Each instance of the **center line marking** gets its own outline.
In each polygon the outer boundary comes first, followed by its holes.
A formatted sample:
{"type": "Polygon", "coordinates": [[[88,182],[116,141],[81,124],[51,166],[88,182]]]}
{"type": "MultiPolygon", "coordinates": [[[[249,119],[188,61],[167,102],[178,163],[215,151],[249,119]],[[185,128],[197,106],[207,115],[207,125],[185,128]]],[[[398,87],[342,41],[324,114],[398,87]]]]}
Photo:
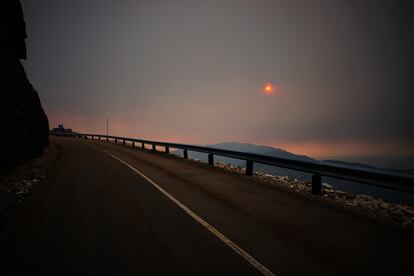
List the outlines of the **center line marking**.
{"type": "Polygon", "coordinates": [[[128,167],[147,181],[177,205],[194,219],[208,230],[228,246],[235,252],[264,275],[275,275],[275,274],[246,252],[215,228],[175,198],[169,193],[148,177],[144,174],[129,164],[112,154],[96,146],[97,148],[123,164],[128,167]]]}

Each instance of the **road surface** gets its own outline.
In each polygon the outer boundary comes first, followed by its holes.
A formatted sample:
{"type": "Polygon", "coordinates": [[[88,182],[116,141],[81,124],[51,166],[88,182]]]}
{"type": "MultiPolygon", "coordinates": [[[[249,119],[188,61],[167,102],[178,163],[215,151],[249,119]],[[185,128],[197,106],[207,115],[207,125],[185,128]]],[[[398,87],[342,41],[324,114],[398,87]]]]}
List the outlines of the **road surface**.
{"type": "Polygon", "coordinates": [[[278,275],[363,275],[379,273],[401,273],[414,275],[411,254],[414,243],[414,237],[389,227],[253,181],[248,176],[238,175],[163,154],[144,151],[110,143],[71,138],[55,138],[51,139],[62,147],[63,154],[47,181],[34,192],[0,230],[0,275],[213,275],[256,275],[271,273],[278,275]]]}

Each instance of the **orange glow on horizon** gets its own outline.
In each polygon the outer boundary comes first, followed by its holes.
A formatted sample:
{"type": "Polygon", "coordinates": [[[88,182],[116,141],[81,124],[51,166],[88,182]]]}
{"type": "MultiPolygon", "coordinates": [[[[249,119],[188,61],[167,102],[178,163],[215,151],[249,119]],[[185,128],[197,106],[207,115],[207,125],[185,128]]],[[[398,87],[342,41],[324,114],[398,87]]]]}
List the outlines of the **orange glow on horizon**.
{"type": "Polygon", "coordinates": [[[326,158],[340,156],[355,156],[362,155],[369,156],[382,155],[386,156],[401,155],[408,155],[414,153],[414,149],[412,146],[408,149],[406,145],[393,145],[379,142],[375,143],[366,141],[344,141],[342,142],[301,142],[297,143],[285,142],[279,142],[269,143],[274,147],[281,148],[295,154],[304,155],[315,158],[326,158]]]}
{"type": "MultiPolygon", "coordinates": [[[[246,136],[241,142],[252,143],[258,145],[267,145],[286,150],[293,153],[320,159],[328,159],[332,157],[343,156],[376,156],[380,155],[389,156],[403,156],[414,155],[414,144],[406,142],[394,143],[390,141],[351,140],[335,141],[300,141],[278,140],[269,140],[257,139],[253,133],[250,137],[246,136]]],[[[153,129],[154,125],[150,124],[146,125],[146,119],[138,120],[131,123],[126,120],[129,118],[114,118],[109,120],[109,131],[110,135],[138,138],[160,141],[203,145],[219,143],[225,141],[240,141],[239,136],[225,135],[218,137],[213,135],[209,136],[194,132],[189,134],[170,131],[162,131],[158,132],[153,129]],[[137,124],[140,128],[135,127],[137,124]]],[[[74,113],[70,113],[66,114],[60,111],[53,110],[48,112],[50,128],[56,127],[58,124],[62,123],[67,127],[81,133],[96,133],[105,134],[106,130],[105,119],[94,120],[90,120],[84,114],[74,113]]]]}

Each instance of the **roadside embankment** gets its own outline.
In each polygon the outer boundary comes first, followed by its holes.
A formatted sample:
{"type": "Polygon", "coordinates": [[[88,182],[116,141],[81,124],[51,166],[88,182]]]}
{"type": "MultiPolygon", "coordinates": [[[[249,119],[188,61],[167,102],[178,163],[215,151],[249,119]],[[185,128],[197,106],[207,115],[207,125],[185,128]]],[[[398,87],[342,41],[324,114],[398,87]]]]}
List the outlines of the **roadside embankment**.
{"type": "Polygon", "coordinates": [[[20,205],[23,201],[35,188],[43,183],[47,178],[48,173],[52,170],[57,161],[61,155],[61,148],[56,143],[52,142],[45,149],[43,155],[40,157],[32,160],[20,165],[4,168],[0,172],[0,224],[2,224],[20,205]]]}

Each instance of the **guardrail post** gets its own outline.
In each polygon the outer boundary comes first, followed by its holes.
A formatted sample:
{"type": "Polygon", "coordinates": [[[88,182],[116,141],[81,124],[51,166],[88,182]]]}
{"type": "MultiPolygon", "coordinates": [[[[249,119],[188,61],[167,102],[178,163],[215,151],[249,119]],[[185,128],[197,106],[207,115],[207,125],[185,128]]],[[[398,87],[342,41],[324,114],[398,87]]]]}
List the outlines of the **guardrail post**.
{"type": "Polygon", "coordinates": [[[143,149],[145,149],[145,143],[141,143],[142,150],[143,149]]]}
{"type": "Polygon", "coordinates": [[[152,151],[156,151],[156,145],[154,144],[152,144],[152,151]]]}
{"type": "Polygon", "coordinates": [[[210,165],[214,165],[214,155],[211,153],[209,153],[208,156],[208,164],[210,165]]]}
{"type": "Polygon", "coordinates": [[[99,136],[98,138],[100,142],[101,138],[101,137],[99,136]]]}
{"type": "Polygon", "coordinates": [[[314,174],[316,175],[312,175],[312,191],[310,191],[314,194],[321,194],[322,187],[321,176],[322,175],[314,174]]]}
{"type": "Polygon", "coordinates": [[[185,148],[183,151],[183,157],[184,159],[188,159],[188,152],[185,148]]]}
{"type": "Polygon", "coordinates": [[[117,144],[117,138],[115,138],[115,144],[117,144]]]}
{"type": "Polygon", "coordinates": [[[253,174],[253,161],[249,160],[246,160],[246,175],[252,176],[253,174]]]}
{"type": "Polygon", "coordinates": [[[166,146],[165,149],[165,153],[169,154],[169,147],[166,146]]]}
{"type": "Polygon", "coordinates": [[[106,141],[109,141],[109,139],[107,135],[106,137],[106,141]]]}
{"type": "Polygon", "coordinates": [[[126,142],[124,138],[123,140],[123,144],[124,146],[126,142]]]}
{"type": "Polygon", "coordinates": [[[135,148],[135,141],[132,141],[132,147],[135,148]]]}

